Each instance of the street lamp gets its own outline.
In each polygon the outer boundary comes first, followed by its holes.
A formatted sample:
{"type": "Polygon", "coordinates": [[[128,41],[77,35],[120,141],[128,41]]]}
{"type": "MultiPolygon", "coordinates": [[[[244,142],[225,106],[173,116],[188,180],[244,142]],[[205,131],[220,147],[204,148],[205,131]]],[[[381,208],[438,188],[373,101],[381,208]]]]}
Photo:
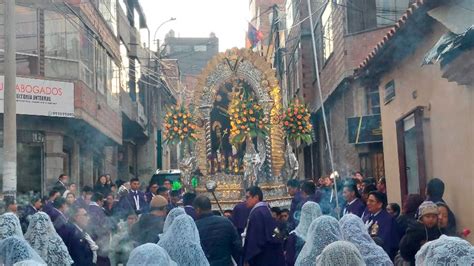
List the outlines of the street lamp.
{"type": "Polygon", "coordinates": [[[159,25],[155,31],[154,35],[154,39],[157,44],[157,52],[159,52],[159,41],[160,40],[156,39],[156,35],[159,29],[165,24],[172,21],[176,20],[176,18],[175,17],[171,17],[171,18],[163,22],[159,25]]]}

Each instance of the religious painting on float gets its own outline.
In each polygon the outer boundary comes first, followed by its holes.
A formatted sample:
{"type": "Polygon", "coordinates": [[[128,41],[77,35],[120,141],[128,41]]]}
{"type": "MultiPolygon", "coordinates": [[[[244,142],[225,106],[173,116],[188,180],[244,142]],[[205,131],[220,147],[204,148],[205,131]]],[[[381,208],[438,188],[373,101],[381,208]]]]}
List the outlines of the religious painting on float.
{"type": "MultiPolygon", "coordinates": [[[[210,161],[211,174],[222,173],[238,175],[244,174],[243,161],[246,149],[246,142],[242,140],[237,141],[233,141],[233,130],[235,135],[236,126],[244,128],[243,133],[251,132],[244,120],[248,118],[234,118],[232,113],[233,109],[232,102],[240,102],[244,99],[247,100],[252,99],[252,89],[248,83],[239,79],[235,79],[221,85],[216,95],[210,117],[211,121],[211,145],[212,149],[210,161]]],[[[257,136],[252,138],[252,142],[257,146],[257,136]]],[[[248,120],[256,118],[252,117],[248,120]]]]}

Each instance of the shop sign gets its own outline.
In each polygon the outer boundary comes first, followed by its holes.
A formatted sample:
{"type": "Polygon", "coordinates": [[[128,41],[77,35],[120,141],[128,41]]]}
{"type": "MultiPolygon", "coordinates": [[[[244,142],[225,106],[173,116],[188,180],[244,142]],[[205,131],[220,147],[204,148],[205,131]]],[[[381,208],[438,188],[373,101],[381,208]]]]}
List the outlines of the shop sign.
{"type": "Polygon", "coordinates": [[[378,115],[373,115],[357,117],[347,118],[348,126],[348,131],[349,143],[354,144],[362,144],[378,142],[382,142],[382,132],[381,117],[378,113],[378,115]]]}
{"type": "MultiPolygon", "coordinates": [[[[74,83],[49,80],[36,79],[17,77],[16,80],[16,104],[17,114],[57,117],[74,117],[74,83]]],[[[0,76],[0,112],[3,113],[4,107],[4,76],[0,76]]]]}

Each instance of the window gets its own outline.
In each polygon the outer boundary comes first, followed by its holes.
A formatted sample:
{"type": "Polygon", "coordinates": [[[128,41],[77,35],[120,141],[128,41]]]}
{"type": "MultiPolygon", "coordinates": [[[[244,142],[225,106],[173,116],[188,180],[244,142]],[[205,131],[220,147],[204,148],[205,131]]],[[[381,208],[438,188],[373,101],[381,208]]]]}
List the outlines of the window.
{"type": "Polygon", "coordinates": [[[93,38],[92,33],[85,29],[85,31],[80,34],[81,41],[80,56],[81,65],[80,66],[80,79],[84,81],[91,88],[93,88],[94,82],[94,53],[95,41],[93,38]]]}
{"type": "Polygon", "coordinates": [[[117,0],[99,0],[98,3],[98,9],[104,19],[107,23],[114,34],[115,35],[117,35],[117,16],[116,18],[117,10],[117,0]]]}
{"type": "Polygon", "coordinates": [[[362,31],[395,24],[396,22],[403,14],[409,6],[410,0],[352,0],[347,2],[347,25],[348,33],[354,33],[362,31]]]}
{"type": "Polygon", "coordinates": [[[426,185],[426,180],[425,159],[424,148],[423,127],[422,123],[423,117],[423,107],[418,107],[412,112],[398,120],[396,124],[397,128],[397,138],[400,179],[402,198],[408,194],[419,194],[424,195],[424,189],[426,185]]]}
{"type": "Polygon", "coordinates": [[[113,61],[111,61],[112,67],[112,74],[111,93],[114,94],[118,94],[120,93],[121,79],[121,70],[119,66],[113,61]]]}
{"type": "Polygon", "coordinates": [[[384,103],[387,104],[392,101],[395,97],[395,85],[394,80],[392,80],[386,84],[385,87],[384,93],[385,93],[384,99],[384,103]]]}
{"type": "Polygon", "coordinates": [[[206,52],[207,50],[207,46],[205,45],[195,45],[194,47],[194,51],[197,52],[206,52]]]}
{"type": "Polygon", "coordinates": [[[322,27],[323,49],[323,53],[324,63],[328,60],[334,49],[334,38],[332,18],[333,8],[333,3],[330,1],[327,5],[322,15],[322,23],[323,27],[322,27]]]}
{"type": "Polygon", "coordinates": [[[286,0],[285,6],[286,12],[286,28],[289,29],[291,28],[294,22],[293,13],[293,0],[286,0]]]}
{"type": "Polygon", "coordinates": [[[377,17],[376,18],[378,28],[382,26],[387,26],[395,24],[397,21],[406,10],[409,6],[409,0],[376,0],[376,13],[377,17]]]}
{"type": "Polygon", "coordinates": [[[99,46],[96,49],[96,72],[95,70],[96,78],[96,85],[97,91],[98,91],[103,94],[105,93],[105,89],[106,83],[105,85],[106,79],[106,54],[105,49],[99,46]]]}
{"type": "MultiPolygon", "coordinates": [[[[38,17],[36,9],[20,6],[16,6],[16,36],[17,40],[16,45],[16,65],[18,75],[35,75],[39,74],[38,47],[38,17]]],[[[0,7],[0,73],[4,73],[4,49],[5,49],[3,13],[3,3],[0,7]]]]}
{"type": "Polygon", "coordinates": [[[380,114],[380,107],[379,90],[378,86],[373,85],[366,88],[367,92],[367,114],[380,114]]]}
{"type": "Polygon", "coordinates": [[[71,16],[66,17],[62,14],[50,11],[45,11],[45,74],[48,77],[68,79],[79,79],[85,82],[90,88],[94,88],[94,51],[95,41],[91,33],[81,23],[79,19],[71,16]]]}
{"type": "Polygon", "coordinates": [[[130,68],[128,53],[127,49],[122,40],[120,43],[120,51],[122,63],[120,78],[120,85],[125,92],[129,92],[129,66],[130,68]]]}
{"type": "Polygon", "coordinates": [[[191,46],[183,45],[173,45],[172,48],[172,53],[178,53],[191,52],[192,47],[191,46]]]}
{"type": "Polygon", "coordinates": [[[79,20],[70,18],[67,19],[61,14],[49,11],[45,11],[45,56],[59,58],[77,60],[79,59],[79,44],[80,46],[78,27],[79,20]]]}
{"type": "Polygon", "coordinates": [[[96,72],[95,70],[96,78],[97,90],[103,94],[110,93],[112,90],[112,82],[114,74],[113,73],[113,66],[114,64],[111,58],[105,49],[105,48],[98,46],[96,49],[96,72]]]}

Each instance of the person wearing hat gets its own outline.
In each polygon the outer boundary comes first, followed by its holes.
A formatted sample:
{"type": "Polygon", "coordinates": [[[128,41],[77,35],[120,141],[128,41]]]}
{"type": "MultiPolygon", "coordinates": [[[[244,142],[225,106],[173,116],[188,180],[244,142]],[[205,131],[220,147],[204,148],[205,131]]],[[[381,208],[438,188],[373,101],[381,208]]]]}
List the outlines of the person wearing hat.
{"type": "Polygon", "coordinates": [[[403,259],[408,262],[414,264],[415,260],[415,256],[418,251],[422,245],[429,241],[437,239],[442,235],[441,231],[438,226],[438,215],[439,213],[437,205],[431,201],[425,201],[419,206],[418,211],[418,218],[417,223],[409,226],[407,230],[405,235],[400,242],[400,254],[403,259]]]}
{"type": "Polygon", "coordinates": [[[367,201],[367,211],[363,219],[369,234],[374,238],[376,237],[380,238],[383,242],[382,246],[392,260],[393,259],[398,249],[399,240],[400,240],[398,227],[395,218],[386,211],[387,199],[385,194],[378,191],[370,191],[367,201]]]}
{"type": "Polygon", "coordinates": [[[159,195],[154,196],[149,205],[149,213],[142,214],[138,222],[132,227],[131,232],[132,238],[140,245],[147,243],[157,243],[159,239],[159,234],[163,233],[163,228],[167,212],[166,210],[168,203],[167,199],[159,195]]]}

